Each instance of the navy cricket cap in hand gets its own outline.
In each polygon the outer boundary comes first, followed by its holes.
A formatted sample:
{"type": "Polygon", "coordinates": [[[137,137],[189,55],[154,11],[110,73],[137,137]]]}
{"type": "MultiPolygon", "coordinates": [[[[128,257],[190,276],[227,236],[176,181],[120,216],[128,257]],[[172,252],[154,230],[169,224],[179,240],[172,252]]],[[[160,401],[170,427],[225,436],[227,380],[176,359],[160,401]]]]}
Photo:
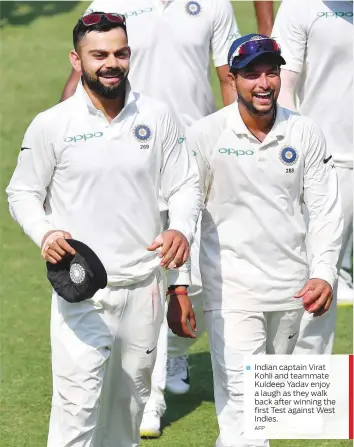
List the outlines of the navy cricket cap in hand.
{"type": "Polygon", "coordinates": [[[77,240],[71,239],[66,239],[67,243],[76,251],[75,255],[66,254],[61,261],[56,264],[47,263],[47,276],[54,289],[62,298],[71,303],[76,303],[93,297],[98,290],[106,287],[107,283],[107,273],[102,263],[93,250],[83,243],[77,240]]]}

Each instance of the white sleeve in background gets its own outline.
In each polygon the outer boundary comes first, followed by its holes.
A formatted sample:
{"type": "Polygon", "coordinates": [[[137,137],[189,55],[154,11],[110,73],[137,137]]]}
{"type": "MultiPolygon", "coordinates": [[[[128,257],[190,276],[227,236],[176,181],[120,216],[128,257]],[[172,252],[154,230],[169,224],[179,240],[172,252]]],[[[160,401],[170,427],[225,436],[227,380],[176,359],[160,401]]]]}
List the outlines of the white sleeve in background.
{"type": "Polygon", "coordinates": [[[124,14],[121,9],[121,0],[94,0],[89,6],[84,13],[83,16],[90,14],[94,12],[101,12],[120,13],[124,14]]]}
{"type": "Polygon", "coordinates": [[[283,0],[278,10],[272,32],[272,36],[280,45],[282,54],[287,64],[281,67],[281,88],[278,100],[280,105],[293,111],[296,111],[295,98],[295,90],[304,62],[307,44],[308,26],[307,19],[308,21],[307,6],[303,0],[283,0]]]}
{"type": "Polygon", "coordinates": [[[281,88],[280,93],[278,99],[279,104],[283,107],[296,112],[297,108],[295,102],[295,90],[300,74],[297,72],[290,71],[285,69],[281,69],[281,88]]]}
{"type": "MultiPolygon", "coordinates": [[[[164,198],[168,204],[169,218],[169,229],[173,229],[182,232],[190,244],[194,235],[202,204],[201,191],[200,191],[198,171],[195,165],[189,156],[184,139],[179,137],[178,129],[168,112],[164,115],[163,130],[165,136],[163,142],[163,156],[161,172],[161,191],[164,198]]],[[[174,269],[170,270],[169,279],[170,284],[190,284],[190,264],[188,261],[185,265],[178,269],[174,269]]]]}
{"type": "Polygon", "coordinates": [[[310,143],[305,158],[304,185],[304,200],[309,212],[309,218],[308,239],[310,251],[313,257],[310,267],[310,278],[317,278],[325,280],[333,287],[334,282],[337,277],[337,263],[341,246],[343,226],[342,208],[341,203],[336,172],[331,154],[327,153],[325,139],[320,129],[313,125],[311,130],[310,143]]]}
{"type": "Polygon", "coordinates": [[[278,10],[272,32],[272,37],[281,45],[281,52],[286,62],[286,65],[281,67],[287,70],[295,72],[301,72],[304,61],[307,43],[309,14],[308,11],[308,0],[283,0],[278,10]]]}
{"type": "Polygon", "coordinates": [[[194,126],[191,127],[186,130],[186,140],[187,146],[189,153],[193,155],[197,165],[199,172],[199,176],[200,186],[202,191],[202,195],[203,205],[207,200],[208,193],[210,186],[211,176],[210,171],[211,173],[209,162],[209,154],[207,154],[207,149],[206,145],[202,143],[200,131],[194,126]]]}
{"type": "Polygon", "coordinates": [[[107,6],[107,1],[98,0],[94,0],[89,6],[84,13],[83,16],[90,14],[93,12],[98,11],[106,11],[110,9],[101,9],[104,8],[107,6]]]}
{"type": "Polygon", "coordinates": [[[232,6],[229,0],[217,0],[213,5],[215,10],[214,14],[213,29],[213,33],[211,41],[211,47],[214,65],[217,67],[227,65],[227,58],[228,52],[233,41],[241,36],[237,25],[232,6]]]}
{"type": "Polygon", "coordinates": [[[10,213],[23,229],[26,234],[39,246],[41,246],[42,239],[48,231],[57,229],[52,226],[43,206],[47,193],[46,188],[50,184],[56,161],[52,146],[47,137],[46,132],[46,125],[43,121],[41,113],[33,121],[27,130],[23,140],[21,151],[18,159],[18,163],[11,180],[6,190],[8,197],[10,213]]]}

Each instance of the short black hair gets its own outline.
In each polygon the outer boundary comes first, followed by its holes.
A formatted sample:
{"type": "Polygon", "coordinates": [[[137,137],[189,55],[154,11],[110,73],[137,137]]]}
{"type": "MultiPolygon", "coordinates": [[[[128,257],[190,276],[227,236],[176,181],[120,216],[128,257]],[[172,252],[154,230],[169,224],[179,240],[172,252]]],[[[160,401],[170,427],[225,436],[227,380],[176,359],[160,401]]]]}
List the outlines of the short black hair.
{"type": "MultiPolygon", "coordinates": [[[[80,18],[75,26],[73,30],[73,44],[76,52],[78,50],[79,42],[84,38],[86,34],[93,31],[100,32],[107,32],[113,29],[118,28],[122,28],[127,36],[127,32],[126,27],[123,23],[112,22],[108,20],[105,16],[102,16],[101,21],[97,24],[89,26],[84,25],[80,18]]],[[[96,11],[89,14],[106,14],[100,11],[96,11]]]]}

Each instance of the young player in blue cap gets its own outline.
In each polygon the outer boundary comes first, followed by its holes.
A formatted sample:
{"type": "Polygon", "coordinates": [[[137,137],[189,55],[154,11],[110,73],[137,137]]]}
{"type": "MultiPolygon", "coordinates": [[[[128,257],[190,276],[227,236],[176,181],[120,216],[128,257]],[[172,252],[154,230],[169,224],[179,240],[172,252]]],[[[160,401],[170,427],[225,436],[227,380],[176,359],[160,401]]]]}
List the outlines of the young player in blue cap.
{"type": "MultiPolygon", "coordinates": [[[[263,35],[250,34],[234,41],[228,55],[230,83],[239,97],[234,103],[194,124],[187,132],[187,140],[190,150],[195,151],[204,195],[205,207],[202,214],[200,264],[203,286],[205,321],[209,339],[212,361],[216,410],[220,431],[216,447],[264,447],[270,445],[266,439],[251,440],[244,437],[244,397],[243,384],[244,356],[256,354],[292,354],[305,308],[318,317],[329,309],[332,299],[332,287],[337,275],[336,265],[341,245],[342,220],[336,172],[332,165],[322,132],[308,119],[281,107],[277,103],[280,87],[280,66],[285,63],[277,42],[263,35]],[[303,214],[302,202],[307,204],[310,214],[310,221],[308,230],[303,214]],[[305,242],[306,237],[314,255],[309,264],[305,242]]],[[[172,331],[181,336],[187,336],[177,318],[185,312],[169,307],[168,320],[172,331]]]]}

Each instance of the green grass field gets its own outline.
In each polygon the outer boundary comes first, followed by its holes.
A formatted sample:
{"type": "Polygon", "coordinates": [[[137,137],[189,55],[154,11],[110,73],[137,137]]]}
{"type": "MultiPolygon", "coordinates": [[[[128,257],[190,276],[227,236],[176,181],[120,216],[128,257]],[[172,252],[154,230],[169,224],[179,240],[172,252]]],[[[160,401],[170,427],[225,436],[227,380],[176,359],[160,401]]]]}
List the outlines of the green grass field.
{"type": "MultiPolygon", "coordinates": [[[[1,391],[0,446],[5,447],[41,447],[46,445],[46,440],[51,394],[51,382],[49,336],[50,287],[45,275],[45,267],[38,250],[11,219],[8,212],[4,191],[1,195],[1,224],[2,248],[1,257],[0,360],[1,391]]],[[[59,100],[64,83],[70,71],[67,54],[71,48],[71,34],[74,23],[86,6],[87,2],[38,2],[0,2],[1,96],[1,191],[5,189],[15,166],[24,132],[32,119],[37,113],[53,105],[59,100]]],[[[193,349],[190,357],[192,386],[190,394],[180,397],[167,395],[168,409],[164,419],[164,436],[159,440],[142,442],[142,447],[213,447],[217,434],[217,425],[214,411],[210,362],[206,337],[204,335],[193,349]]],[[[352,307],[339,309],[335,353],[353,353],[353,322],[352,307]]],[[[233,2],[241,33],[251,32],[256,30],[252,2],[233,2]]],[[[340,447],[352,445],[348,441],[288,441],[272,441],[272,447],[340,447]]],[[[213,81],[217,102],[220,107],[220,94],[213,74],[213,81]]]]}

